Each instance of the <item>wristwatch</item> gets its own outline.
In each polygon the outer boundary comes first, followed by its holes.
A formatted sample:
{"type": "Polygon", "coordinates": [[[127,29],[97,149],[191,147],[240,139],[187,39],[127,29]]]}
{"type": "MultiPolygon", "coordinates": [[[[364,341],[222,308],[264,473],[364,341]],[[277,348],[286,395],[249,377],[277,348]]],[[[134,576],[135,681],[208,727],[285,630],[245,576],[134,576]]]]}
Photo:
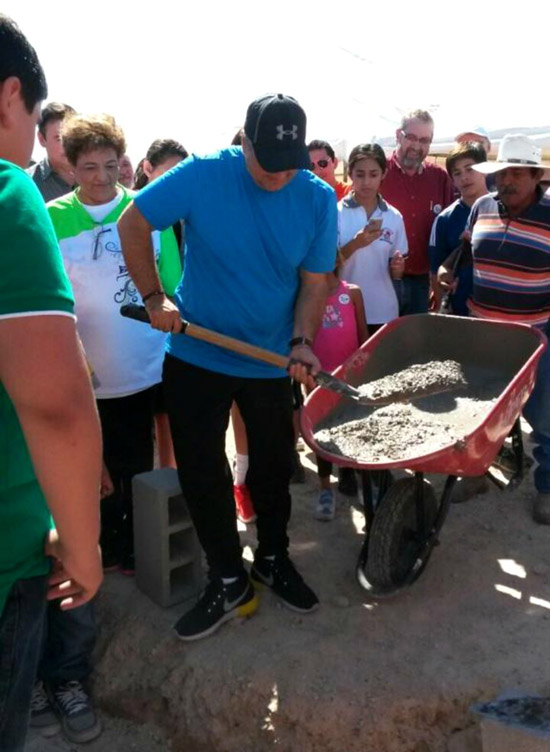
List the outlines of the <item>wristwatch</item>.
{"type": "Polygon", "coordinates": [[[301,335],[300,337],[296,337],[290,340],[289,344],[291,348],[302,345],[312,347],[313,341],[310,339],[301,335]]]}

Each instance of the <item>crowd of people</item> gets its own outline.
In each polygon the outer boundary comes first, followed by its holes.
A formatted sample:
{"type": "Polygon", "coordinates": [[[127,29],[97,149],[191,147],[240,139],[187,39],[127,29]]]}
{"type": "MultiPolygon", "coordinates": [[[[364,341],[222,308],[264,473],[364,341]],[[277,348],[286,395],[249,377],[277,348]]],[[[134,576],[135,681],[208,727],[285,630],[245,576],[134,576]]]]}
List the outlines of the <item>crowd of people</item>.
{"type": "MultiPolygon", "coordinates": [[[[452,314],[526,323],[548,333],[550,312],[550,198],[543,190],[548,174],[537,145],[521,134],[503,138],[496,161],[488,161],[490,142],[482,128],[459,134],[443,168],[428,158],[435,125],[429,112],[417,109],[403,116],[390,158],[376,142],[356,145],[347,157],[347,180],[337,180],[338,159],[327,140],[306,141],[306,114],[295,98],[278,93],[253,100],[233,144],[205,156],[190,155],[175,139],[155,140],[134,172],[122,130],[112,115],[81,114],[66,104],[48,103],[46,80],[36,52],[12,19],[0,17],[0,751],[22,751],[28,720],[46,736],[60,729],[73,742],[89,742],[102,732],[88,684],[97,629],[93,605],[104,571],[134,572],[132,477],[154,467],[155,444],[160,465],[175,467],[208,565],[208,584],[199,599],[175,624],[176,635],[185,642],[207,637],[232,617],[252,615],[259,606],[257,590],[268,586],[288,608],[307,615],[320,603],[289,557],[290,482],[304,480],[296,447],[302,391],[313,390],[318,369],[334,370],[379,328],[398,316],[437,310],[443,297],[452,314]],[[181,335],[182,319],[290,357],[287,370],[181,335]],[[258,544],[250,571],[244,567],[236,519],[256,523],[258,544]],[[119,315],[126,303],[145,305],[151,326],[119,315]],[[233,470],[227,460],[224,439],[232,415],[237,452],[233,470]],[[36,129],[46,157],[29,167],[36,129]]],[[[550,353],[541,359],[535,389],[523,413],[533,429],[536,457],[534,519],[550,525],[550,353]]],[[[312,513],[323,522],[334,518],[336,506],[329,463],[318,457],[319,493],[312,513]]],[[[338,486],[343,494],[357,494],[355,472],[340,467],[338,486]]]]}

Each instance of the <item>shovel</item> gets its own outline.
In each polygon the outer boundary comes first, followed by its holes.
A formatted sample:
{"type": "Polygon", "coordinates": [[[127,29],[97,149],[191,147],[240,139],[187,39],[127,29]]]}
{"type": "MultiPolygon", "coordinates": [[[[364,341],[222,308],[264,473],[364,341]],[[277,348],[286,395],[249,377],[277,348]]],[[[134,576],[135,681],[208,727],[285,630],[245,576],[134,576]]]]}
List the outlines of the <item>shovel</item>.
{"type": "MultiPolygon", "coordinates": [[[[286,370],[290,364],[290,359],[282,355],[196,325],[182,319],[182,329],[180,333],[186,335],[275,366],[286,370]]],[[[314,375],[317,384],[321,387],[337,393],[360,404],[370,406],[382,406],[398,401],[404,401],[449,390],[449,386],[435,388],[421,394],[414,394],[400,393],[371,398],[366,396],[356,388],[327,372],[320,371],[314,375]]],[[[134,304],[127,304],[120,307],[120,315],[146,323],[150,323],[149,316],[145,307],[134,304]]]]}

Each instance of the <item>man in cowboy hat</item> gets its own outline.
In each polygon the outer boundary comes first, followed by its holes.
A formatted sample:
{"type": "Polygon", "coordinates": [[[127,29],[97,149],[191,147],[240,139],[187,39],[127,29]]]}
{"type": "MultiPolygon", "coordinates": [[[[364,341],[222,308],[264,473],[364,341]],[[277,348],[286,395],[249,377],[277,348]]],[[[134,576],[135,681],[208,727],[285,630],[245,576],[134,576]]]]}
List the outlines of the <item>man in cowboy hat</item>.
{"type": "MultiPolygon", "coordinates": [[[[469,305],[471,315],[482,318],[502,320],[528,324],[550,335],[550,196],[545,195],[540,185],[550,174],[550,169],[542,164],[540,148],[527,136],[518,134],[505,136],[500,145],[496,161],[473,165],[473,169],[485,174],[495,174],[497,193],[481,197],[473,206],[468,225],[471,238],[474,272],[474,286],[469,305]]],[[[524,409],[524,416],[531,425],[536,446],[534,452],[537,463],[534,478],[537,494],[534,501],[533,518],[541,524],[550,524],[550,348],[541,357],[534,391],[524,409]]],[[[440,269],[438,276],[443,288],[448,288],[453,281],[449,270],[452,266],[452,255],[440,269]]]]}

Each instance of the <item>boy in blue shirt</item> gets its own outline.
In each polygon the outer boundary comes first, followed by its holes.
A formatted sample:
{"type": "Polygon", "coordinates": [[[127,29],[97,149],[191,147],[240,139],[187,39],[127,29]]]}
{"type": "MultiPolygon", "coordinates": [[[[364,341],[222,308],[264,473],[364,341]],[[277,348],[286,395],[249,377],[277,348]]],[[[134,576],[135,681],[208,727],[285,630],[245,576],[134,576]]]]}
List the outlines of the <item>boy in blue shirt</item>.
{"type": "MultiPolygon", "coordinates": [[[[458,143],[448,155],[446,161],[446,169],[460,195],[459,199],[442,211],[435,220],[431,232],[429,249],[430,269],[432,275],[436,275],[439,267],[459,245],[473,204],[477,199],[488,192],[484,176],[474,170],[472,165],[487,161],[486,152],[482,144],[473,142],[458,143]]],[[[454,315],[468,316],[467,301],[472,294],[473,282],[471,260],[459,266],[457,288],[450,298],[451,311],[454,315]]]]}

